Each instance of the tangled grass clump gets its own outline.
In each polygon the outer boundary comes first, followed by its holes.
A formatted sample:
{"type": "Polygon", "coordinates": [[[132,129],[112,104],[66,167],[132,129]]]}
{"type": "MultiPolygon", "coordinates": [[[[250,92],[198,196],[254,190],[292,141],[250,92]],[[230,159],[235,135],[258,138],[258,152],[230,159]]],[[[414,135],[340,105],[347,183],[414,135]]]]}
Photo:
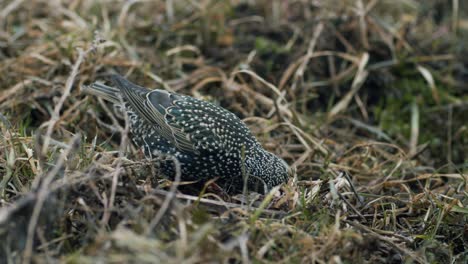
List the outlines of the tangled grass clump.
{"type": "Polygon", "coordinates": [[[468,176],[468,132],[466,118],[468,107],[466,46],[468,27],[467,12],[460,1],[333,1],[118,1],[32,1],[12,0],[0,6],[0,262],[102,262],[169,263],[239,262],[336,263],[467,263],[468,176]],[[175,91],[213,102],[234,112],[245,121],[265,148],[284,158],[296,171],[294,178],[266,195],[251,193],[228,195],[208,184],[200,186],[191,182],[175,183],[158,175],[157,170],[129,141],[124,124],[115,117],[112,108],[103,101],[80,94],[79,86],[104,78],[111,72],[121,72],[143,86],[175,91]]]}

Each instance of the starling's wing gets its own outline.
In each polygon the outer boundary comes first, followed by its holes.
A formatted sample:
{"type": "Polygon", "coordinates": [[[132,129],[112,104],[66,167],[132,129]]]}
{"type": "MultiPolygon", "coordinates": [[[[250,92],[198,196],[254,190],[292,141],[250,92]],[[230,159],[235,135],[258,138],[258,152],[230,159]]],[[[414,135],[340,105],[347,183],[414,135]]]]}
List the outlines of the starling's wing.
{"type": "Polygon", "coordinates": [[[112,78],[113,83],[120,89],[132,108],[137,111],[140,115],[156,128],[161,136],[174,143],[174,144],[179,150],[189,152],[197,152],[188,135],[183,132],[181,128],[168,123],[166,119],[167,109],[173,106],[173,102],[178,99],[179,96],[162,90],[155,90],[151,91],[147,89],[132,83],[119,75],[113,75],[112,78]]]}
{"type": "MultiPolygon", "coordinates": [[[[166,121],[172,125],[180,128],[187,136],[197,150],[215,153],[223,152],[230,153],[239,152],[243,146],[248,147],[257,144],[257,142],[247,127],[237,116],[223,108],[211,103],[188,96],[177,95],[177,99],[173,101],[171,106],[167,108],[166,121]]],[[[153,95],[148,95],[149,99],[153,95]]]]}

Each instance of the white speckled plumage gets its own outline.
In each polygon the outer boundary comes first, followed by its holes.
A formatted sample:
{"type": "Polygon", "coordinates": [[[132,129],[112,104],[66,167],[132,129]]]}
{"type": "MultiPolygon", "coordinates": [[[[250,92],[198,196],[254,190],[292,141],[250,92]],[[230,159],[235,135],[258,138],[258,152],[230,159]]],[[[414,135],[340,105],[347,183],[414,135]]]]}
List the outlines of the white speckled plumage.
{"type": "MultiPolygon", "coordinates": [[[[183,180],[204,180],[219,177],[218,183],[227,190],[234,191],[241,191],[244,184],[244,175],[248,177],[247,188],[265,191],[286,181],[290,172],[286,162],[264,149],[251,133],[247,126],[235,115],[223,108],[208,102],[191,97],[162,90],[150,90],[134,84],[119,75],[113,75],[111,79],[115,87],[94,83],[88,87],[83,87],[84,92],[102,97],[107,100],[124,109],[130,120],[131,136],[133,142],[144,150],[146,156],[153,157],[162,154],[174,155],[181,163],[182,175],[183,180]]],[[[161,171],[169,177],[173,177],[174,171],[172,161],[161,164],[161,171]]]]}

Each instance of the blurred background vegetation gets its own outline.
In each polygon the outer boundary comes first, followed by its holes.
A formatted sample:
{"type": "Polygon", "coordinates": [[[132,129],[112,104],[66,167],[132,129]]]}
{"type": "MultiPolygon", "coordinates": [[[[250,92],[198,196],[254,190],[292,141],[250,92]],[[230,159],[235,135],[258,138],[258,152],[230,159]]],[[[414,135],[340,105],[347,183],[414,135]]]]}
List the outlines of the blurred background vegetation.
{"type": "Polygon", "coordinates": [[[467,258],[468,86],[468,5],[460,0],[309,0],[232,0],[100,1],[78,0],[30,1],[13,0],[0,2],[0,128],[0,257],[13,262],[21,260],[83,262],[195,262],[306,262],[356,263],[367,262],[466,263],[467,258]],[[166,191],[171,182],[155,175],[136,149],[120,145],[122,136],[107,105],[80,93],[78,86],[103,79],[111,72],[120,72],[136,83],[151,88],[168,89],[214,102],[234,112],[246,122],[265,147],[281,156],[297,169],[297,176],[276,195],[252,198],[251,208],[240,203],[246,198],[222,197],[195,188],[180,194],[160,222],[154,220],[163,207],[165,196],[147,190],[166,191]],[[186,206],[191,197],[209,199],[186,206]],[[220,209],[212,203],[219,200],[225,203],[220,209]]]}

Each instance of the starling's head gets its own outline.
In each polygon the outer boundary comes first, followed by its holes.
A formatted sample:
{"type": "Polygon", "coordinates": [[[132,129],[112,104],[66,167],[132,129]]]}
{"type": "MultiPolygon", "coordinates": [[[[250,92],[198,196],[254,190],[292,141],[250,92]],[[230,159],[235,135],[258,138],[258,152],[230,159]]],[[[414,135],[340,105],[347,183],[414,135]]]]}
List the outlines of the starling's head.
{"type": "Polygon", "coordinates": [[[263,150],[255,155],[246,158],[246,169],[249,178],[248,183],[249,189],[253,190],[257,190],[265,192],[269,191],[272,188],[283,183],[287,182],[288,178],[293,175],[292,171],[288,165],[284,160],[269,152],[263,150]]]}

